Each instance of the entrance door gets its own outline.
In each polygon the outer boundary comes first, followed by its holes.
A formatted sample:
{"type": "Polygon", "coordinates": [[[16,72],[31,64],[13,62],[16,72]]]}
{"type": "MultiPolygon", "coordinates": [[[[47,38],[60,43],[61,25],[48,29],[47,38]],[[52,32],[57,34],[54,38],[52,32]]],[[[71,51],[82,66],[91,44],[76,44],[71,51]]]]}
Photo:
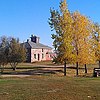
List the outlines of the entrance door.
{"type": "Polygon", "coordinates": [[[40,59],[40,54],[38,54],[38,62],[40,59]]]}

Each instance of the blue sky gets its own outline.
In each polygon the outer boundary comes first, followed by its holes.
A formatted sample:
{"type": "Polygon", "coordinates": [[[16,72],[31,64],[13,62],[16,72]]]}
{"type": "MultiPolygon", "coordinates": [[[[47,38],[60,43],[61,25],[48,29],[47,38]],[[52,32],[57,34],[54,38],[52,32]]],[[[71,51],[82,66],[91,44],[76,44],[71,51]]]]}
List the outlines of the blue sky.
{"type": "MultiPolygon", "coordinates": [[[[40,37],[40,42],[47,45],[52,46],[52,42],[51,35],[52,33],[47,21],[50,16],[50,7],[52,8],[59,9],[59,4],[60,0],[0,0],[0,36],[6,35],[7,36],[12,36],[17,38],[17,37],[19,38],[21,42],[26,41],[30,36],[32,34],[36,35],[40,37]]],[[[77,10],[82,14],[88,16],[92,20],[95,22],[96,22],[100,23],[100,1],[98,0],[67,0],[68,4],[68,6],[69,10],[73,12],[77,10]]]]}

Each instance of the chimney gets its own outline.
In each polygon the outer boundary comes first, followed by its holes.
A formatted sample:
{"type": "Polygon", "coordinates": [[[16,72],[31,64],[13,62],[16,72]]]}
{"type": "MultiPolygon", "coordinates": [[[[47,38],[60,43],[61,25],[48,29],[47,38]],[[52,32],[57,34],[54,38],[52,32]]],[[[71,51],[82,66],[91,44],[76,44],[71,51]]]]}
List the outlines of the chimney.
{"type": "Polygon", "coordinates": [[[27,39],[27,42],[29,42],[29,39],[27,39]]]}
{"type": "Polygon", "coordinates": [[[39,40],[40,38],[36,36],[32,35],[31,36],[31,42],[38,43],[39,43],[39,40]]]}
{"type": "Polygon", "coordinates": [[[39,43],[39,39],[41,38],[37,37],[36,38],[36,43],[39,43]]]}

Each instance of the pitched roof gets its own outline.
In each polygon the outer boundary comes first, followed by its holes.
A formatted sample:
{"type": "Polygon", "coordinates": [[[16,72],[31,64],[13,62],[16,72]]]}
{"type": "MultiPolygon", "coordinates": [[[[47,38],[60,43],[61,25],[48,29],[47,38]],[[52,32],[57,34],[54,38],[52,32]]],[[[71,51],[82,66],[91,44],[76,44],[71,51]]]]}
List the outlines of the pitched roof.
{"type": "Polygon", "coordinates": [[[46,49],[53,49],[50,47],[40,43],[36,43],[29,41],[24,43],[23,43],[27,49],[28,48],[39,49],[43,49],[41,48],[46,49]]]}

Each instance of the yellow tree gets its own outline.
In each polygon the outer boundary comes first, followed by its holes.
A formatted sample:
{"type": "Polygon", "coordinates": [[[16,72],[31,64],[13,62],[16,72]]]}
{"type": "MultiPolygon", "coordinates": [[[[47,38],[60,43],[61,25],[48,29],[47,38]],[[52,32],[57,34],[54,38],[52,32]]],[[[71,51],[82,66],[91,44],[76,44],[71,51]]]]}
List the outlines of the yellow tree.
{"type": "Polygon", "coordinates": [[[94,26],[94,36],[95,42],[96,50],[95,54],[98,62],[99,62],[99,69],[100,67],[100,25],[97,23],[95,23],[94,26]]]}
{"type": "Polygon", "coordinates": [[[49,24],[52,29],[55,30],[56,33],[54,34],[52,34],[52,39],[54,39],[53,45],[54,45],[57,55],[57,61],[62,62],[64,62],[64,74],[66,77],[66,62],[70,62],[73,57],[71,56],[73,56],[72,52],[73,48],[72,43],[72,25],[73,21],[70,13],[67,7],[66,0],[62,1],[61,0],[60,7],[60,11],[52,10],[51,10],[50,14],[51,12],[51,17],[49,19],[49,24]]]}
{"type": "Polygon", "coordinates": [[[79,64],[84,64],[85,66],[85,73],[87,73],[86,63],[87,64],[91,63],[96,60],[93,59],[95,58],[94,54],[95,56],[95,52],[93,50],[93,45],[91,44],[92,40],[92,34],[91,34],[93,29],[91,21],[88,21],[90,20],[86,17],[82,15],[78,12],[74,12],[72,15],[73,21],[73,44],[75,57],[76,67],[76,75],[78,75],[78,68],[79,64]]]}
{"type": "Polygon", "coordinates": [[[51,8],[51,17],[49,19],[49,24],[53,31],[54,29],[56,33],[54,34],[52,34],[52,39],[54,39],[53,45],[54,45],[57,55],[57,61],[62,62],[64,62],[64,75],[66,75],[66,62],[75,63],[76,63],[76,75],[78,75],[78,65],[80,64],[84,64],[85,66],[85,72],[87,72],[86,65],[86,64],[93,63],[93,62],[95,58],[95,53],[93,49],[94,49],[92,32],[93,30],[93,25],[90,20],[86,17],[82,15],[78,12],[70,13],[70,12],[67,7],[66,0],[62,0],[60,4],[60,12],[56,10],[52,10],[51,8]]]}

